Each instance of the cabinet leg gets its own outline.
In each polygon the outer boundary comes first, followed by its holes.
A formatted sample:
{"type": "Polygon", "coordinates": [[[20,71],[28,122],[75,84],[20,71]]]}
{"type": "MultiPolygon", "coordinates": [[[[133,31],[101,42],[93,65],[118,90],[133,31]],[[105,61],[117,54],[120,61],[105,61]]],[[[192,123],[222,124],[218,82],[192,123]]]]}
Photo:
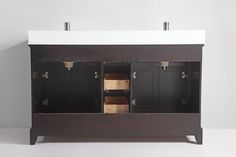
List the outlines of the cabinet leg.
{"type": "Polygon", "coordinates": [[[37,139],[37,135],[36,131],[32,128],[30,130],[30,145],[34,145],[36,143],[37,139]]]}
{"type": "Polygon", "coordinates": [[[202,140],[203,134],[202,128],[198,130],[195,134],[195,136],[197,144],[202,144],[202,140]]]}

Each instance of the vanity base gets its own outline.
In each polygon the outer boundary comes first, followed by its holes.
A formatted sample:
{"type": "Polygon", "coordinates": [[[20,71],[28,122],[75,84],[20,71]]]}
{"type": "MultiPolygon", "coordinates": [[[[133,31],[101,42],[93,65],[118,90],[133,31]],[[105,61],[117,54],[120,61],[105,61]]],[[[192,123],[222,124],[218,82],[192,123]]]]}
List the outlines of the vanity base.
{"type": "Polygon", "coordinates": [[[33,117],[33,127],[30,132],[30,144],[34,145],[37,139],[37,136],[66,137],[78,139],[78,141],[85,142],[157,142],[161,140],[159,139],[165,140],[170,139],[176,139],[174,137],[193,135],[195,136],[197,144],[202,144],[202,129],[200,126],[200,115],[196,113],[152,113],[118,114],[110,114],[94,113],[90,114],[85,113],[81,114],[77,113],[35,113],[33,117]]]}

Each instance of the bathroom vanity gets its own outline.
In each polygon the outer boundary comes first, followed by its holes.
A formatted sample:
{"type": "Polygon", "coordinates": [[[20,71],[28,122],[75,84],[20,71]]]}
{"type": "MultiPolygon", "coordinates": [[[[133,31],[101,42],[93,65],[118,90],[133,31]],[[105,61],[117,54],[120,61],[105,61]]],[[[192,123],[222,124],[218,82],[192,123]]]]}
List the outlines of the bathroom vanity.
{"type": "Polygon", "coordinates": [[[201,80],[202,48],[205,42],[205,31],[29,31],[28,37],[28,41],[31,51],[32,108],[32,127],[30,131],[30,144],[35,144],[38,136],[75,137],[81,141],[158,141],[158,137],[170,137],[194,135],[198,144],[202,144],[201,111],[201,80]]]}

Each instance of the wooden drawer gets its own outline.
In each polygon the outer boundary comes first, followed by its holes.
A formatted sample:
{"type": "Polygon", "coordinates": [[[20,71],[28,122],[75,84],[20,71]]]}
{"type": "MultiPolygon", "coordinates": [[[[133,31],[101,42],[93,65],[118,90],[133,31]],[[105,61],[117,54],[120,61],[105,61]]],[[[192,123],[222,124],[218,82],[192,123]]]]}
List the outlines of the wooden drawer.
{"type": "Polygon", "coordinates": [[[129,90],[129,80],[127,76],[128,75],[122,74],[105,74],[104,79],[104,90],[129,90]]]}
{"type": "Polygon", "coordinates": [[[128,99],[127,97],[117,96],[107,96],[106,98],[105,96],[104,105],[104,113],[129,113],[129,108],[128,99]]]}
{"type": "Polygon", "coordinates": [[[106,105],[105,103],[104,108],[104,113],[129,113],[129,105],[128,104],[114,105],[110,105],[112,104],[106,105]]]}

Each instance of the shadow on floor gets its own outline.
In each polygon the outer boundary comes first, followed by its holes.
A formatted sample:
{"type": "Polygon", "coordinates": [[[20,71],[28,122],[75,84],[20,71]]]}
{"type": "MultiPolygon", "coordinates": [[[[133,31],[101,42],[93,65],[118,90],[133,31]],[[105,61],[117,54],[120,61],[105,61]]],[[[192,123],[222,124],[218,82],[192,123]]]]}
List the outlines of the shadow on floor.
{"type": "Polygon", "coordinates": [[[28,145],[29,143],[29,129],[25,128],[19,129],[15,129],[16,128],[12,129],[0,129],[0,144],[17,144],[28,145]]]}
{"type": "MultiPolygon", "coordinates": [[[[74,142],[74,143],[79,142],[84,142],[88,143],[93,142],[98,143],[107,143],[107,142],[111,143],[122,142],[126,142],[130,143],[130,141],[130,139],[125,140],[125,139],[120,140],[120,139],[113,138],[109,140],[108,139],[104,140],[103,138],[95,138],[87,139],[71,137],[43,137],[40,142],[38,139],[38,143],[55,143],[74,142]]],[[[189,141],[189,139],[187,137],[183,136],[174,136],[172,137],[159,137],[154,139],[150,137],[149,139],[140,140],[132,140],[131,142],[135,142],[136,143],[140,142],[143,143],[160,142],[175,142],[192,143],[196,143],[193,141],[189,141]]]]}

